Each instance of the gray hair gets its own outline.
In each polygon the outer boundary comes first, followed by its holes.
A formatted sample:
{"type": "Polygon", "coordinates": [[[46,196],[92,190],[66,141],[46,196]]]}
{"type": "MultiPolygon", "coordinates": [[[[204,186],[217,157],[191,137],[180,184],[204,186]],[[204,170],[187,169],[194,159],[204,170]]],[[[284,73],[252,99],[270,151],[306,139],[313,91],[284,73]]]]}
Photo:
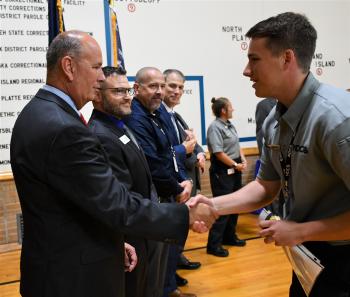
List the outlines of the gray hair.
{"type": "Polygon", "coordinates": [[[167,78],[170,74],[174,73],[178,75],[183,81],[184,83],[185,81],[185,77],[183,73],[179,70],[175,69],[167,69],[163,72],[165,79],[166,81],[167,79],[167,78]]]}
{"type": "Polygon", "coordinates": [[[79,57],[82,47],[81,40],[81,36],[87,34],[83,32],[76,30],[71,31],[67,31],[60,34],[56,36],[50,45],[46,55],[47,67],[48,71],[53,70],[59,61],[65,56],[79,57]]]}

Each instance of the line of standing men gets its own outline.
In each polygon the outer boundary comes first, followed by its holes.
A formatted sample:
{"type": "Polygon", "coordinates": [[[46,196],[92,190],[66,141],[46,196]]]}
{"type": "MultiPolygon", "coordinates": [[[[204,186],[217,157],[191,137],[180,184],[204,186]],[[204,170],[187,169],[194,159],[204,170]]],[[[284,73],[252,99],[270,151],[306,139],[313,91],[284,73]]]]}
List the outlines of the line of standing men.
{"type": "MultiPolygon", "coordinates": [[[[193,135],[182,136],[181,140],[177,132],[185,133],[185,131],[176,131],[170,116],[162,104],[166,84],[164,76],[162,72],[156,68],[152,67],[146,67],[141,69],[137,72],[134,86],[135,92],[135,96],[132,102],[132,112],[130,116],[126,118],[126,123],[133,132],[144,152],[149,164],[153,180],[159,196],[162,202],[183,203],[189,199],[192,189],[192,180],[188,178],[184,164],[187,154],[192,154],[196,141],[193,135]]],[[[161,296],[196,296],[193,294],[185,294],[177,289],[176,276],[176,268],[179,257],[179,247],[175,245],[166,246],[167,251],[163,255],[162,261],[166,264],[166,269],[163,292],[161,296]]]]}
{"type": "MultiPolygon", "coordinates": [[[[97,137],[84,124],[79,111],[87,102],[97,100],[105,76],[101,70],[102,60],[101,48],[89,34],[79,31],[67,31],[57,36],[51,44],[47,53],[47,82],[21,112],[14,126],[11,141],[11,164],[23,214],[25,235],[22,243],[20,292],[23,297],[40,296],[54,296],[58,297],[75,296],[87,297],[100,296],[108,297],[125,296],[124,265],[124,233],[140,245],[152,244],[149,240],[183,245],[186,239],[189,227],[198,232],[206,232],[218,216],[212,208],[202,204],[191,208],[187,204],[153,202],[155,196],[141,151],[136,167],[148,179],[144,188],[138,188],[145,196],[136,193],[123,175],[117,176],[108,154],[97,137]]],[[[182,197],[189,194],[189,189],[183,194],[183,187],[178,183],[175,193],[182,197]]],[[[123,90],[109,89],[116,94],[131,91],[127,88],[123,90]]],[[[120,140],[128,144],[127,135],[120,140]]],[[[136,152],[135,148],[128,146],[136,152]]]]}
{"type": "MultiPolygon", "coordinates": [[[[185,201],[189,198],[191,190],[191,180],[187,178],[183,161],[190,158],[196,143],[195,136],[187,137],[186,132],[179,127],[181,134],[181,142],[172,141],[176,133],[171,121],[167,119],[168,113],[159,108],[166,86],[163,76],[157,68],[143,68],[136,74],[135,92],[135,101],[140,104],[142,111],[141,115],[134,112],[139,120],[135,120],[131,114],[131,102],[134,92],[127,79],[125,70],[107,66],[102,69],[106,78],[102,83],[97,98],[94,102],[94,109],[89,124],[92,131],[99,139],[108,155],[115,175],[133,191],[141,194],[145,197],[154,197],[158,199],[157,191],[162,194],[161,199],[168,202],[185,201]],[[139,86],[142,79],[145,86],[146,92],[139,86]],[[151,104],[152,98],[155,102],[160,104],[151,104]],[[179,193],[179,185],[184,189],[179,193]],[[154,176],[156,187],[152,182],[154,176]]],[[[126,240],[135,246],[140,261],[133,272],[126,275],[126,296],[195,296],[191,294],[183,294],[177,289],[175,275],[179,249],[177,245],[169,245],[127,236],[126,240]]],[[[185,79],[181,79],[181,86],[176,88],[175,92],[170,91],[165,93],[180,100],[185,79]]],[[[203,150],[197,149],[201,151],[194,157],[203,168],[204,164],[203,150]]],[[[187,163],[187,168],[195,172],[196,160],[191,165],[187,163]]],[[[174,89],[174,83],[169,86],[168,90],[174,89]]]]}

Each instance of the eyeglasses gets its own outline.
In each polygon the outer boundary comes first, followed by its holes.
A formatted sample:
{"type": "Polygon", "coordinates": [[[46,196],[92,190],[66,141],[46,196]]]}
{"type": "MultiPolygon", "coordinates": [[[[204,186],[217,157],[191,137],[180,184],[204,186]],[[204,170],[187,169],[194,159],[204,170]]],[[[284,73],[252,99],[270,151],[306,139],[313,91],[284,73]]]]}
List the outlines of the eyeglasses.
{"type": "Polygon", "coordinates": [[[127,95],[132,96],[135,94],[134,88],[102,88],[99,90],[111,90],[111,91],[114,95],[121,96],[127,95]]]}

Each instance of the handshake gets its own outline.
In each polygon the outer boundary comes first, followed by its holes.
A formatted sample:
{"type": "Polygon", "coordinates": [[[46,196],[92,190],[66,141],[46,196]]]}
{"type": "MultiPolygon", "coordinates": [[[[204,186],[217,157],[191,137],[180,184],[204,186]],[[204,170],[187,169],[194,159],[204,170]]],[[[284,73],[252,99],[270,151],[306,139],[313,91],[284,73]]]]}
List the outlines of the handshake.
{"type": "Polygon", "coordinates": [[[208,231],[212,225],[219,216],[218,212],[216,210],[212,199],[208,199],[208,198],[202,195],[197,195],[191,198],[185,203],[189,209],[189,220],[190,228],[194,231],[199,233],[203,233],[208,231]]]}

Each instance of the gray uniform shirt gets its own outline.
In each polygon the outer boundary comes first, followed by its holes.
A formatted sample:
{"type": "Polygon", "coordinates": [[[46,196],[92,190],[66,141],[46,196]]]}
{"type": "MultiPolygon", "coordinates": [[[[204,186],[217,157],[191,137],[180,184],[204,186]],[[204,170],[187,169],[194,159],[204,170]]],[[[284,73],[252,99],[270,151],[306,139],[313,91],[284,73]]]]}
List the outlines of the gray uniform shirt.
{"type": "Polygon", "coordinates": [[[290,195],[286,218],[298,222],[302,222],[316,220],[334,216],[350,210],[350,93],[318,82],[310,72],[304,85],[292,105],[282,114],[278,105],[269,115],[263,126],[265,139],[258,177],[263,180],[283,180],[283,175],[279,158],[281,150],[285,156],[294,132],[295,136],[291,160],[290,195]]]}
{"type": "Polygon", "coordinates": [[[236,158],[240,157],[240,151],[239,138],[237,132],[235,128],[230,121],[226,122],[219,118],[217,118],[209,125],[207,132],[207,141],[208,149],[210,153],[224,152],[232,159],[236,159],[236,158]]]}

